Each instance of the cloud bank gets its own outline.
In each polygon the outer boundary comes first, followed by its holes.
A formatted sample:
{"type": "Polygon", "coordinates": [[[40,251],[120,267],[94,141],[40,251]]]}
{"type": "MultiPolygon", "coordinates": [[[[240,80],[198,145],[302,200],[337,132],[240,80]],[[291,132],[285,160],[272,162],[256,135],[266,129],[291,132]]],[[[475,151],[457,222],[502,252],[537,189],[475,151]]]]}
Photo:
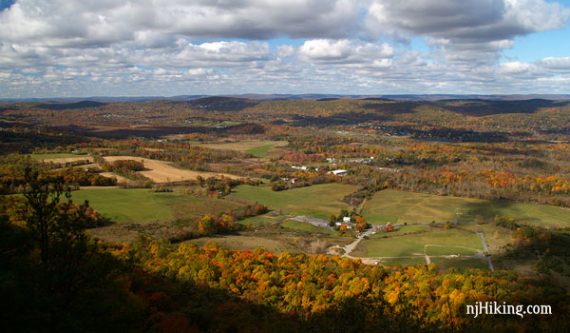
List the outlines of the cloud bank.
{"type": "Polygon", "coordinates": [[[481,93],[568,92],[570,85],[570,57],[550,57],[530,63],[504,59],[503,52],[514,45],[519,37],[565,27],[570,19],[570,9],[557,3],[540,0],[424,0],[410,1],[388,0],[156,0],[121,1],[111,0],[86,1],[79,0],[18,0],[0,12],[0,97],[123,95],[223,94],[252,92],[271,93],[279,92],[296,93],[314,92],[349,93],[481,93]],[[419,38],[425,42],[427,48],[418,50],[410,42],[419,38]]]}

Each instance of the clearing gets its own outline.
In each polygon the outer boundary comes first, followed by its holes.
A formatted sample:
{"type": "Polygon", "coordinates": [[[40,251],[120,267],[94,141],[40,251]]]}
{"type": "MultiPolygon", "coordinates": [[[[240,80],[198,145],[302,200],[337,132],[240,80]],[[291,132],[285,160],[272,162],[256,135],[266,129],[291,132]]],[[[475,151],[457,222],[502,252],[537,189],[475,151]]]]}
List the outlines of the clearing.
{"type": "Polygon", "coordinates": [[[266,185],[256,186],[243,185],[237,187],[229,197],[232,198],[245,200],[249,202],[258,202],[266,206],[272,210],[279,210],[282,214],[297,215],[305,215],[317,217],[328,220],[331,214],[338,214],[341,209],[350,209],[349,205],[342,201],[342,198],[356,190],[356,186],[333,183],[328,184],[323,184],[277,192],[272,190],[270,186],[266,185]]]}

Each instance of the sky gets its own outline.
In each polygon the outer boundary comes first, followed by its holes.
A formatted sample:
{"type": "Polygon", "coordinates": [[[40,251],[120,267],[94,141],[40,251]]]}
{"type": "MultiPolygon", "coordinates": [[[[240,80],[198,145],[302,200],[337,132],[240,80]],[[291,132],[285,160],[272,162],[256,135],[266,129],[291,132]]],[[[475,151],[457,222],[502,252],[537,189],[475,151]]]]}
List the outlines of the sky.
{"type": "Polygon", "coordinates": [[[201,94],[215,95],[253,93],[268,94],[274,93],[295,94],[311,93],[367,95],[404,94],[570,94],[570,0],[205,0],[96,0],[0,0],[0,98],[119,96],[167,96],[201,94]]]}

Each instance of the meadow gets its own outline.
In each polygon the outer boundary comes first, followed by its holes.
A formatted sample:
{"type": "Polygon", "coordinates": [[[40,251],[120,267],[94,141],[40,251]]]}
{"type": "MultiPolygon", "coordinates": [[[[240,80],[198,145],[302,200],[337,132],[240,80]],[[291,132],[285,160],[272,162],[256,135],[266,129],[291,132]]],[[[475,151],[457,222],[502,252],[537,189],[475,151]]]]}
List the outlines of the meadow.
{"type": "Polygon", "coordinates": [[[269,154],[274,151],[278,148],[286,146],[289,142],[285,141],[257,140],[241,140],[233,142],[209,143],[202,144],[202,146],[213,149],[231,150],[243,152],[250,154],[256,157],[265,157],[269,154]]]}
{"type": "Polygon", "coordinates": [[[434,221],[440,223],[454,220],[458,212],[460,224],[472,223],[478,218],[491,223],[496,215],[512,217],[519,223],[548,227],[565,227],[570,226],[570,209],[553,206],[530,203],[524,203],[501,200],[494,201],[419,193],[407,192],[395,190],[384,190],[375,194],[372,199],[367,200],[362,213],[368,222],[374,224],[383,224],[387,222],[401,224],[405,223],[412,224],[428,224],[434,221]]]}
{"type": "Polygon", "coordinates": [[[266,185],[258,186],[252,186],[244,185],[237,187],[229,197],[231,198],[245,200],[251,202],[258,202],[268,207],[272,210],[277,210],[284,214],[295,215],[306,215],[328,219],[331,214],[338,214],[341,209],[349,209],[349,205],[341,201],[343,197],[355,191],[355,186],[332,183],[330,184],[324,184],[278,192],[273,191],[270,186],[266,185]]]}
{"type": "Polygon", "coordinates": [[[194,218],[208,213],[215,214],[241,207],[241,204],[230,200],[224,200],[190,195],[179,192],[156,193],[148,189],[97,188],[87,188],[72,192],[72,199],[77,202],[89,201],[89,205],[106,217],[117,223],[145,224],[154,223],[163,223],[194,218]]]}
{"type": "Polygon", "coordinates": [[[384,233],[380,233],[372,236],[368,239],[361,241],[355,250],[351,255],[365,257],[405,257],[423,255],[473,255],[483,250],[479,236],[476,234],[453,229],[448,230],[440,230],[417,234],[411,234],[403,236],[390,236],[383,238],[384,233]]]}

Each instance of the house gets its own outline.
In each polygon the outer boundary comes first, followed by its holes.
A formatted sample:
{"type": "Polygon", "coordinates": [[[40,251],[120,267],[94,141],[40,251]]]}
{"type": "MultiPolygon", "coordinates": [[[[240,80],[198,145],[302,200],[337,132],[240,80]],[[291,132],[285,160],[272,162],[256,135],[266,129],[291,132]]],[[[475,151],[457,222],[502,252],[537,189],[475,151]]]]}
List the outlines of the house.
{"type": "Polygon", "coordinates": [[[352,217],[343,217],[343,222],[346,223],[350,223],[352,219],[350,218],[352,217]]]}
{"type": "Polygon", "coordinates": [[[347,170],[341,169],[337,169],[330,172],[330,173],[336,176],[340,176],[341,177],[346,175],[347,174],[347,170]]]}
{"type": "Polygon", "coordinates": [[[308,169],[308,167],[303,165],[304,166],[292,166],[293,169],[298,170],[307,171],[308,169]]]}

